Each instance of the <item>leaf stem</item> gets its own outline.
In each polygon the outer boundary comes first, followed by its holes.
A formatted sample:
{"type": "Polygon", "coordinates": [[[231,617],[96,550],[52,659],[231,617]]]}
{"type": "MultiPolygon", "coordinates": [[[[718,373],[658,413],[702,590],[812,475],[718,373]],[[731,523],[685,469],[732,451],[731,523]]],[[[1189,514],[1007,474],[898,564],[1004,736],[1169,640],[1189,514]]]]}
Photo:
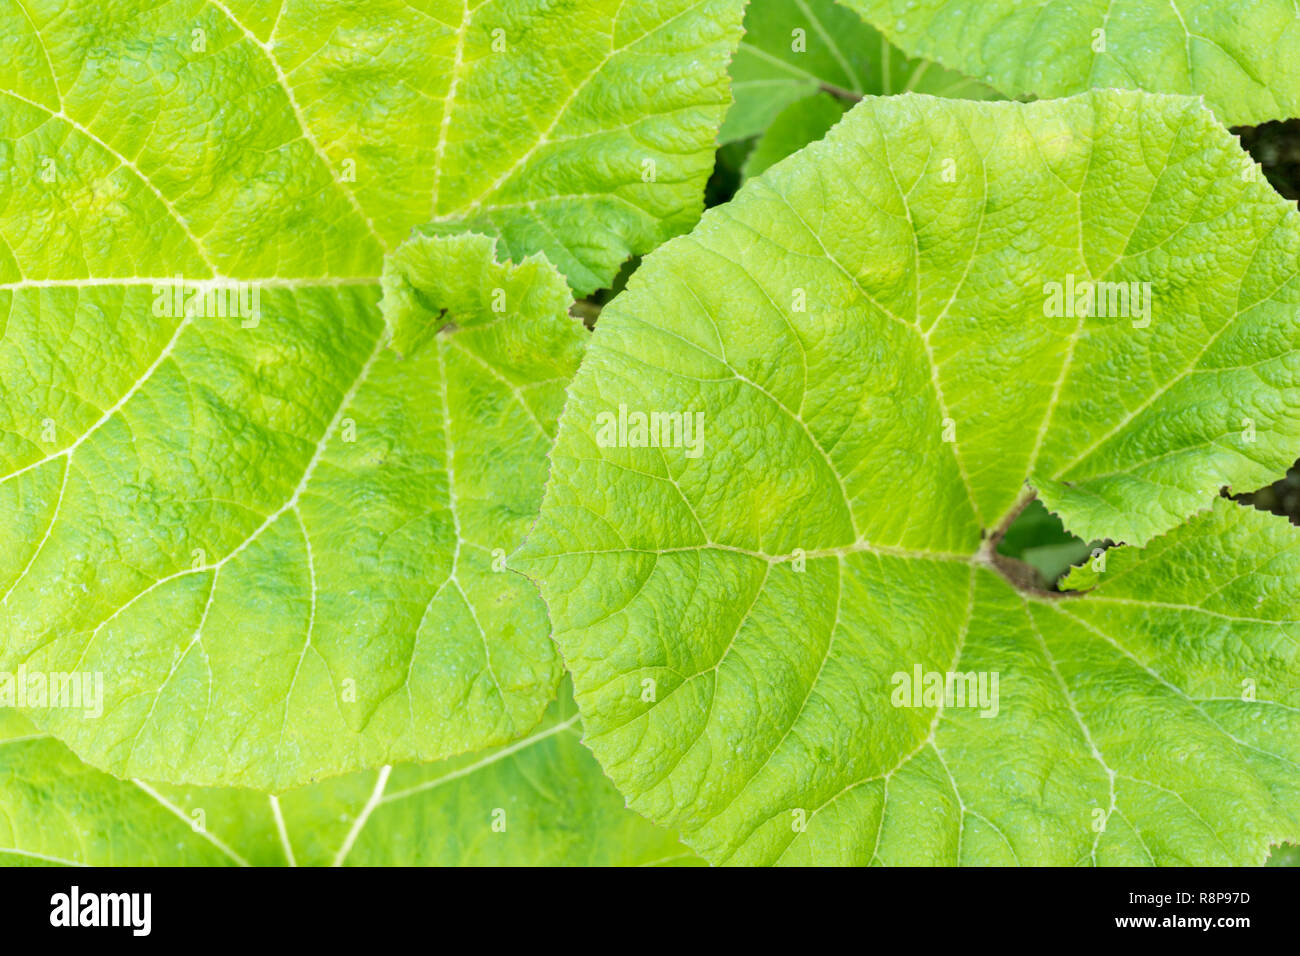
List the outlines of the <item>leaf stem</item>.
{"type": "Polygon", "coordinates": [[[1005,536],[1009,528],[1025,509],[1036,497],[1036,490],[1027,487],[1022,494],[986,538],[981,548],[991,554],[995,551],[997,546],[1005,536]]]}
{"type": "Polygon", "coordinates": [[[840,99],[853,103],[859,102],[864,98],[863,94],[832,84],[823,81],[820,85],[819,90],[840,99]]]}

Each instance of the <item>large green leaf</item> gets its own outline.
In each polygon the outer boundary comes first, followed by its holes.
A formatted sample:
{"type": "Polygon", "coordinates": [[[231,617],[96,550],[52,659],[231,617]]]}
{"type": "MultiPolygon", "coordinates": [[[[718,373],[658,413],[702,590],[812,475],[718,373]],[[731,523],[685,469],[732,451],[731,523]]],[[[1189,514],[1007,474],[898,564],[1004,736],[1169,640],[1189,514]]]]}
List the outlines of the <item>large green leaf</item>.
{"type": "Polygon", "coordinates": [[[1219,487],[1254,488],[1285,468],[1300,448],[1300,217],[1253,174],[1233,140],[1195,100],[1108,91],[1055,102],[990,104],[907,96],[864,101],[821,141],[759,176],[691,233],[653,254],[603,314],[563,412],[543,512],[515,564],[541,583],[594,753],[635,810],[676,829],[711,862],[1260,862],[1271,842],[1300,833],[1299,532],[1281,520],[1219,499],[1219,487]],[[1035,487],[1081,537],[1153,544],[1148,552],[1118,551],[1095,593],[1069,598],[1015,586],[1019,570],[994,556],[997,538],[1035,487]],[[1153,282],[1151,316],[1045,316],[1046,284],[1067,278],[1153,282]],[[914,671],[1000,676],[997,715],[893,695],[914,671]],[[703,415],[701,442],[661,427],[656,448],[633,418],[651,412],[703,415]]]}
{"type": "Polygon", "coordinates": [[[734,101],[719,134],[723,143],[762,133],[783,110],[820,90],[833,90],[839,96],[886,95],[909,91],[946,96],[985,98],[996,95],[990,88],[924,60],[908,58],[858,16],[832,0],[751,0],[744,16],[745,34],[731,66],[734,101]]]}
{"type": "Polygon", "coordinates": [[[629,811],[578,738],[580,728],[571,700],[564,697],[533,732],[507,746],[434,764],[402,766],[349,775],[276,796],[246,790],[179,788],[118,779],[87,767],[58,742],[21,726],[14,716],[0,716],[0,865],[442,865],[689,865],[701,862],[672,836],[629,811]]]}
{"type": "Polygon", "coordinates": [[[1300,8],[1290,0],[1258,0],[1245,4],[1228,0],[1006,0],[954,3],[947,0],[840,0],[880,28],[900,48],[976,76],[1011,95],[1063,96],[1092,88],[1115,88],[1202,95],[1225,123],[1239,126],[1300,115],[1300,8]]]}
{"type": "Polygon", "coordinates": [[[533,254],[544,251],[580,289],[611,280],[620,261],[694,222],[727,95],[726,54],[739,37],[740,1],[573,4],[510,0],[481,5],[320,0],[274,4],[191,0],[165,5],[42,1],[3,5],[0,15],[0,359],[0,641],[0,668],[107,673],[103,718],[50,709],[36,718],[91,764],[121,774],[188,783],[279,786],[390,761],[437,758],[509,740],[537,723],[560,674],[535,589],[500,566],[536,512],[554,418],[586,332],[568,317],[565,278],[533,254]],[[442,231],[487,230],[520,266],[497,263],[489,237],[445,237],[398,254],[390,266],[391,320],[416,336],[393,353],[378,305],[384,254],[434,214],[442,231]],[[229,318],[173,307],[162,283],[202,283],[224,307],[232,277],[260,295],[260,315],[229,318]],[[400,276],[435,260],[456,274],[456,284],[400,276]]]}
{"type": "Polygon", "coordinates": [[[500,235],[515,257],[541,249],[561,268],[580,295],[609,284],[622,262],[691,227],[703,209],[702,188],[712,168],[716,132],[730,101],[726,69],[740,36],[743,0],[589,0],[561,3],[484,3],[445,14],[458,28],[442,54],[445,70],[416,65],[431,82],[449,85],[438,153],[447,172],[434,182],[433,231],[473,229],[500,235]]]}
{"type": "MultiPolygon", "coordinates": [[[[137,282],[12,289],[1,355],[8,447],[0,511],[17,544],[0,556],[0,660],[9,671],[105,674],[102,717],[52,707],[38,719],[91,763],[123,776],[272,787],[394,760],[433,759],[512,739],[536,723],[559,678],[544,608],[530,584],[503,570],[500,558],[521,539],[537,509],[554,421],[586,334],[565,312],[570,300],[563,278],[544,261],[497,265],[489,237],[422,240],[455,267],[463,285],[500,289],[512,312],[432,286],[427,295],[455,326],[399,354],[387,348],[376,285],[297,280],[265,288],[260,322],[186,316],[148,323],[150,288],[137,282]],[[77,359],[95,353],[111,360],[99,368],[77,359]],[[50,435],[39,434],[46,416],[58,423],[50,435]]],[[[402,300],[393,300],[393,320],[404,323],[402,300]]]]}
{"type": "Polygon", "coordinates": [[[742,0],[603,0],[585,3],[507,0],[471,6],[458,0],[288,0],[277,7],[252,0],[192,0],[160,6],[126,0],[27,1],[0,8],[0,135],[7,173],[0,229],[9,251],[0,257],[4,272],[33,279],[149,275],[158,261],[187,275],[300,276],[376,274],[381,254],[433,217],[446,232],[473,229],[501,235],[515,258],[543,250],[582,292],[611,281],[620,262],[691,226],[699,214],[717,129],[729,102],[726,66],[740,34],[742,0]],[[55,182],[37,181],[47,159],[54,162],[55,182]]]}

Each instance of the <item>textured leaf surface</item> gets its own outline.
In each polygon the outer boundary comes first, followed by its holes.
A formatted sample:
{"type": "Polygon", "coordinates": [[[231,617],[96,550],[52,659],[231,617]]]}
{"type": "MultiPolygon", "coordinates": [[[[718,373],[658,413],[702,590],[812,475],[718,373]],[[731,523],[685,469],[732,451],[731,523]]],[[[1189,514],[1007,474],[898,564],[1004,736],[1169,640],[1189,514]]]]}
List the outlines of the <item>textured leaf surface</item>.
{"type": "Polygon", "coordinates": [[[528,582],[493,569],[493,550],[502,555],[520,540],[537,508],[554,421],[586,332],[566,314],[569,296],[563,278],[543,262],[497,265],[488,237],[423,240],[456,268],[462,288],[425,290],[456,331],[426,336],[403,357],[388,348],[376,282],[289,281],[265,290],[258,327],[244,328],[239,318],[150,319],[151,290],[137,281],[8,288],[8,324],[0,350],[7,434],[0,514],[21,533],[0,560],[0,647],[7,670],[104,673],[104,716],[53,708],[39,719],[91,763],[124,776],[272,787],[393,760],[437,758],[513,738],[537,722],[559,676],[544,608],[528,582]],[[465,292],[468,287],[498,288],[529,311],[497,314],[465,292]],[[59,426],[47,445],[39,432],[46,417],[59,426]],[[111,358],[103,367],[77,360],[91,354],[111,358]]]}
{"type": "Polygon", "coordinates": [[[850,95],[886,95],[908,91],[937,95],[982,99],[995,95],[990,88],[924,60],[908,58],[853,12],[831,0],[752,0],[745,12],[745,33],[731,67],[734,102],[719,133],[722,143],[761,134],[784,109],[826,87],[850,95]]]}
{"type": "Polygon", "coordinates": [[[609,280],[620,261],[694,222],[727,96],[726,60],[739,35],[740,1],[576,4],[505,0],[491,4],[300,1],[281,5],[203,0],[145,8],[133,1],[6,4],[0,16],[0,424],[0,515],[9,545],[0,554],[0,667],[109,673],[102,719],[51,711],[38,719],[89,762],[120,774],[189,783],[279,786],[392,760],[433,759],[511,739],[537,722],[559,676],[542,605],[529,584],[492,568],[494,554],[514,549],[537,508],[553,422],[585,332],[568,318],[565,281],[534,253],[544,250],[579,288],[609,280]],[[223,289],[235,277],[261,293],[258,322],[158,310],[156,284],[181,278],[223,289]],[[401,354],[385,349],[386,324],[378,308],[383,257],[415,226],[437,215],[443,233],[473,227],[492,232],[519,267],[496,264],[490,238],[448,238],[402,251],[388,272],[401,354]],[[419,291],[399,278],[407,255],[412,269],[435,261],[457,278],[419,291]]]}
{"type": "Polygon", "coordinates": [[[17,178],[0,215],[7,252],[0,261],[9,274],[26,255],[44,252],[40,273],[26,263],[24,276],[147,275],[133,260],[148,255],[147,237],[164,245],[168,267],[198,275],[203,261],[226,275],[375,275],[383,252],[433,217],[454,233],[470,228],[502,235],[513,258],[544,250],[580,290],[608,283],[621,261],[694,224],[711,166],[715,134],[729,101],[726,67],[740,34],[741,0],[602,0],[590,3],[507,0],[475,5],[448,0],[419,3],[294,0],[277,8],[254,2],[205,0],[142,8],[137,0],[29,2],[0,9],[0,34],[7,56],[0,67],[0,137],[17,178]],[[36,179],[50,159],[60,175],[54,184],[36,179]],[[653,182],[643,179],[647,159],[656,165],[653,182]]]}
{"type": "Polygon", "coordinates": [[[1300,9],[1290,0],[1266,0],[1245,4],[1224,0],[1003,0],[964,4],[938,0],[841,0],[879,28],[900,48],[983,79],[1009,95],[1063,96],[1091,88],[1141,89],[1153,92],[1203,95],[1225,124],[1240,125],[1300,115],[1300,9]]]}
{"type": "Polygon", "coordinates": [[[730,101],[726,69],[740,36],[743,0],[589,0],[559,3],[515,0],[463,7],[447,2],[441,18],[457,25],[435,56],[444,69],[415,64],[429,82],[445,84],[443,121],[437,151],[444,174],[434,180],[433,229],[443,232],[470,229],[502,236],[513,258],[543,250],[581,295],[609,285],[622,261],[690,228],[703,210],[702,189],[712,168],[716,132],[730,101]],[[506,51],[493,51],[493,39],[507,43],[506,51]]]}
{"type": "Polygon", "coordinates": [[[693,865],[701,862],[672,836],[629,811],[578,738],[579,726],[571,699],[563,699],[533,732],[508,746],[437,763],[349,775],[276,796],[235,789],[176,788],[118,779],[87,767],[58,742],[20,726],[12,715],[0,718],[0,865],[386,865],[693,865]]]}
{"type": "Polygon", "coordinates": [[[1300,659],[1297,654],[1297,529],[1217,497],[1220,486],[1256,487],[1286,468],[1300,446],[1298,215],[1244,168],[1237,145],[1202,106],[1188,99],[1110,92],[1030,105],[898,97],[864,101],[821,141],[748,183],[734,201],[649,258],[601,319],[565,406],[542,514],[516,564],[542,584],[594,753],[635,809],[676,829],[711,862],[1260,863],[1269,844],[1300,830],[1300,659]],[[1120,551],[1093,594],[1066,598],[1021,592],[995,569],[987,531],[1005,524],[1026,495],[1026,479],[1080,536],[1152,543],[1146,552],[1120,551]],[[1119,317],[1046,317],[1044,284],[1068,275],[1154,283],[1150,325],[1119,317]],[[895,674],[1000,674],[997,716],[956,705],[892,706],[895,674]],[[704,414],[702,452],[613,441],[596,417],[619,409],[704,414]]]}

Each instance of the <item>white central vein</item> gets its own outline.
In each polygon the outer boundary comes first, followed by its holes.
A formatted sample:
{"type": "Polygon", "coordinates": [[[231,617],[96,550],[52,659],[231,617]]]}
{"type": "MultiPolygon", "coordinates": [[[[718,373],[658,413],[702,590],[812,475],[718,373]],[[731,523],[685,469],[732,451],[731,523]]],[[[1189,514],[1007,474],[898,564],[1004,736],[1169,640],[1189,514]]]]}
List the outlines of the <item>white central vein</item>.
{"type": "Polygon", "coordinates": [[[439,194],[444,154],[463,63],[463,55],[465,38],[472,15],[467,0],[463,0],[461,20],[456,32],[454,53],[447,95],[444,103],[438,138],[435,148],[432,193],[432,207],[431,216],[436,218],[439,211],[439,194]]]}

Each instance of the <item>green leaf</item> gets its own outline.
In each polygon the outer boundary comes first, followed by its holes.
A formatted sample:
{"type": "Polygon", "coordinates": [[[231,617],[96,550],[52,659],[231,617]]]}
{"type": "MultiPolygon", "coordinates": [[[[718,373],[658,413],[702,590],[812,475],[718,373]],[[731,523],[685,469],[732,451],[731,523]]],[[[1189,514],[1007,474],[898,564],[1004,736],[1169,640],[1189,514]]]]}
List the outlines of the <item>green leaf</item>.
{"type": "Polygon", "coordinates": [[[561,672],[536,589],[500,566],[536,514],[555,419],[586,334],[569,316],[564,280],[582,289],[611,280],[621,260],[694,223],[727,95],[726,62],[742,16],[737,0],[610,2],[542,8],[533,0],[485,4],[318,1],[271,6],[214,0],[160,6],[36,0],[0,11],[0,18],[0,364],[0,604],[0,668],[105,673],[103,717],[54,708],[35,717],[91,765],[119,774],[186,783],[280,787],[389,761],[435,759],[510,740],[537,722],[561,672]],[[393,248],[431,215],[443,234],[479,228],[495,240],[454,235],[393,248]],[[387,349],[379,279],[389,254],[385,283],[400,353],[387,349]],[[176,307],[168,287],[198,285],[210,305],[176,307]],[[246,296],[238,318],[226,293],[246,296]]]}
{"type": "MultiPolygon", "coordinates": [[[[455,324],[400,354],[388,349],[375,283],[340,284],[327,279],[265,283],[259,323],[187,315],[149,323],[150,280],[8,289],[9,317],[0,355],[9,446],[1,459],[0,514],[20,534],[0,560],[0,660],[8,670],[104,674],[103,715],[51,707],[37,719],[90,763],[123,776],[272,788],[383,762],[438,758],[511,739],[535,724],[560,677],[543,606],[531,585],[500,567],[535,516],[556,416],[587,333],[565,311],[570,301],[563,279],[543,261],[498,265],[487,237],[424,240],[397,255],[389,279],[455,324]],[[428,285],[404,263],[418,253],[455,267],[457,286],[428,285]],[[75,359],[89,353],[111,359],[93,371],[75,359]],[[491,310],[492,293],[475,290],[501,289],[502,313],[491,310]],[[46,417],[58,423],[53,435],[40,435],[46,417]]],[[[403,298],[390,309],[399,331],[414,322],[403,298]]]]}
{"type": "Polygon", "coordinates": [[[1266,865],[1272,866],[1300,866],[1300,847],[1293,844],[1281,844],[1275,847],[1266,865]]]}
{"type": "Polygon", "coordinates": [[[740,35],[740,0],[606,0],[541,8],[535,0],[505,0],[474,6],[447,0],[414,6],[398,1],[309,0],[276,10],[256,3],[213,0],[146,8],[134,0],[28,1],[0,13],[0,33],[10,54],[0,66],[0,137],[17,191],[0,211],[0,273],[36,277],[152,275],[157,260],[188,275],[279,276],[378,274],[382,254],[432,217],[446,233],[473,230],[499,234],[515,259],[543,250],[581,293],[609,283],[622,260],[690,227],[699,216],[717,128],[729,102],[726,66],[740,35]]]}
{"type": "Polygon", "coordinates": [[[672,836],[629,811],[578,738],[580,729],[570,698],[552,706],[541,726],[507,746],[434,764],[400,766],[344,776],[277,796],[236,789],[179,788],[118,779],[87,767],[58,742],[24,727],[0,710],[0,863],[7,865],[367,865],[438,866],[697,865],[701,862],[672,836]]]}
{"type": "Polygon", "coordinates": [[[989,88],[924,60],[909,59],[855,13],[830,0],[751,0],[744,17],[745,34],[730,68],[734,101],[718,136],[723,143],[761,134],[783,110],[823,89],[848,98],[913,91],[935,95],[982,99],[997,95],[989,88]]]}
{"type": "Polygon", "coordinates": [[[795,102],[780,112],[761,136],[744,163],[743,171],[746,179],[757,175],[776,163],[822,137],[844,114],[847,104],[825,93],[820,93],[795,102]]]}
{"type": "Polygon", "coordinates": [[[466,7],[451,3],[442,18],[458,24],[449,67],[441,71],[418,64],[432,83],[453,83],[439,140],[445,174],[435,182],[431,232],[474,230],[500,235],[514,259],[541,250],[565,273],[579,296],[609,285],[622,262],[693,226],[703,209],[702,192],[713,163],[716,132],[730,101],[726,68],[740,38],[741,0],[595,0],[581,3],[547,4],[517,0],[466,7]],[[494,31],[504,44],[505,51],[493,51],[494,31]]]}
{"type": "Polygon", "coordinates": [[[1201,95],[1226,125],[1245,125],[1300,115],[1300,12],[1291,0],[1261,0],[1245,7],[1230,0],[1131,0],[1121,4],[1106,0],[1048,0],[1031,4],[1008,0],[961,4],[944,0],[840,0],[875,25],[900,48],[985,80],[1008,95],[1064,96],[1092,88],[1144,89],[1151,92],[1201,95]]]}
{"type": "Polygon", "coordinates": [[[710,862],[1261,863],[1271,843],[1300,834],[1300,613],[1291,584],[1300,572],[1297,528],[1219,498],[1219,486],[1256,487],[1286,467],[1300,447],[1300,216],[1244,167],[1236,142],[1197,101],[1110,90],[1054,102],[990,104],[907,96],[865,100],[820,141],[748,183],[732,203],[708,212],[695,232],[653,253],[602,316],[566,403],[541,516],[514,564],[541,583],[594,753],[634,810],[675,829],[710,862]],[[1021,587],[990,545],[1035,487],[1076,534],[1152,545],[1115,554],[1095,593],[1068,598],[1021,587]],[[1049,284],[1067,278],[1152,282],[1151,315],[1045,315],[1049,284]],[[952,671],[984,682],[984,703],[903,694],[919,667],[922,687],[952,671]],[[657,412],[655,433],[635,426],[657,412]]]}

